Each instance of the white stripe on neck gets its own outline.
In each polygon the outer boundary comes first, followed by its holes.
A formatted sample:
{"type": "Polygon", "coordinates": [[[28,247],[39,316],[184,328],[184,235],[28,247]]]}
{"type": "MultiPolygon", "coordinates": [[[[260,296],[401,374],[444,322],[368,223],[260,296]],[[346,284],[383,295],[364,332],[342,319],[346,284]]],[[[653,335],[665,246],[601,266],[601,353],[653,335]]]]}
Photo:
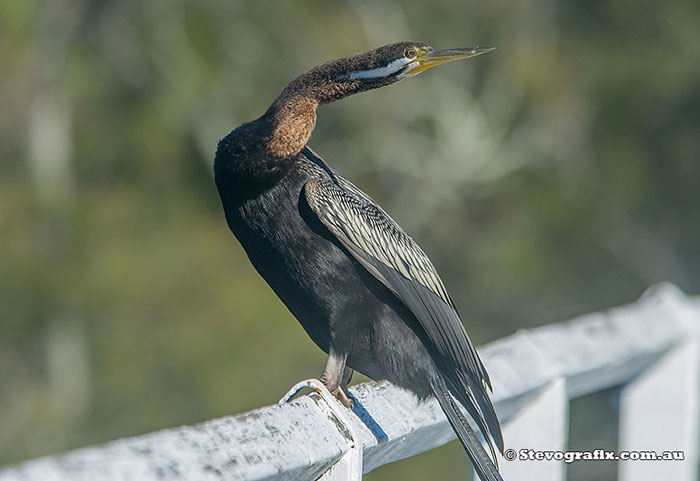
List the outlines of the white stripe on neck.
{"type": "Polygon", "coordinates": [[[350,73],[347,78],[359,79],[362,78],[380,78],[389,76],[401,69],[407,63],[411,61],[403,57],[396,60],[383,67],[362,71],[350,73]]]}

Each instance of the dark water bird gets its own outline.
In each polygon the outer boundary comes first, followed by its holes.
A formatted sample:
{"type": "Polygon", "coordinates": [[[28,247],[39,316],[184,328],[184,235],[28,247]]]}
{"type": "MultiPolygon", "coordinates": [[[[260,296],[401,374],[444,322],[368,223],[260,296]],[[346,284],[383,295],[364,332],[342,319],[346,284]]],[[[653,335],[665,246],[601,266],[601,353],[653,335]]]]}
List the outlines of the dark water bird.
{"type": "Polygon", "coordinates": [[[414,393],[421,399],[436,397],[482,480],[501,480],[495,461],[494,443],[503,453],[503,441],[498,420],[488,394],[491,384],[486,370],[466,332],[456,307],[426,254],[376,202],[340,174],[307,146],[316,122],[317,107],[357,93],[386,86],[452,60],[469,58],[493,50],[477,47],[437,50],[421,42],[399,42],[318,65],[290,82],[261,117],[236,128],[219,142],[214,164],[215,178],[228,224],[255,267],[319,347],[329,355],[320,380],[348,407],[352,404],[345,390],[354,369],[376,380],[387,380],[414,393]],[[489,458],[458,404],[465,408],[487,441],[494,461],[489,458]]]}

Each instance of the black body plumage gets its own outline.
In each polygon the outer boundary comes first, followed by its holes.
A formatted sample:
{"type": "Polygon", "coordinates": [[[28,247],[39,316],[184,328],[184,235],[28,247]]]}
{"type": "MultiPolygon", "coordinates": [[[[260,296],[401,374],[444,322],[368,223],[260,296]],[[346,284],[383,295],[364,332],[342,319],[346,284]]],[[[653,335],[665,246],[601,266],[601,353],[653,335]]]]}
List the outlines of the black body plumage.
{"type": "Polygon", "coordinates": [[[330,355],[322,380],[341,393],[351,368],[377,380],[385,379],[415,393],[421,400],[435,395],[468,453],[480,477],[486,481],[502,479],[455,402],[464,406],[492,447],[490,435],[500,451],[504,450],[498,421],[487,393],[491,381],[466,333],[455,306],[430,261],[420,248],[372,199],[330,167],[306,145],[314,125],[316,106],[359,92],[395,82],[409,69],[408,49],[431,50],[427,45],[416,42],[403,42],[324,64],[293,80],[261,118],[236,128],[219,143],[215,159],[215,178],[229,226],[245,250],[251,262],[320,348],[330,355]],[[378,74],[384,77],[363,77],[378,74]]]}

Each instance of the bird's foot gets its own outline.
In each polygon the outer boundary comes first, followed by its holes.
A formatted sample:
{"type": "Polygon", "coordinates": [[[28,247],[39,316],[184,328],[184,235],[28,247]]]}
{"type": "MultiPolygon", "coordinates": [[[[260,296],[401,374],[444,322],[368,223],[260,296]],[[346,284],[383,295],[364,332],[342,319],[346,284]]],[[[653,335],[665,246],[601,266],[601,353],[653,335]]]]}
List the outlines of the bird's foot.
{"type": "Polygon", "coordinates": [[[345,407],[349,409],[353,409],[355,405],[354,399],[350,397],[348,393],[341,386],[331,392],[338,401],[345,407]]]}
{"type": "Polygon", "coordinates": [[[328,381],[322,376],[320,380],[330,393],[346,408],[351,409],[354,407],[354,401],[349,395],[346,390],[348,386],[341,386],[335,383],[328,381]]]}
{"type": "Polygon", "coordinates": [[[346,390],[354,370],[346,365],[347,354],[339,354],[332,348],[330,349],[329,356],[320,379],[323,384],[334,397],[344,406],[349,409],[354,408],[354,402],[348,394],[346,390]]]}
{"type": "Polygon", "coordinates": [[[301,391],[306,388],[309,388],[317,392],[328,402],[331,395],[346,408],[351,409],[354,407],[355,403],[353,398],[351,398],[345,390],[339,386],[334,389],[330,388],[327,383],[314,379],[307,379],[309,380],[302,381],[293,386],[277,404],[283,404],[290,401],[301,391]]]}

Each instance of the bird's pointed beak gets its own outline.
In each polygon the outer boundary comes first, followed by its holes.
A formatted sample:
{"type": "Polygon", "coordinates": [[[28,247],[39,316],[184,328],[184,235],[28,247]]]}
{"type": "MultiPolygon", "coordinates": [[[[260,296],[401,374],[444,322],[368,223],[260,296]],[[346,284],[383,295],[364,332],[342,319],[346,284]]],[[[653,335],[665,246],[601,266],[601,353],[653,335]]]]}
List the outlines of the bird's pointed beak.
{"type": "Polygon", "coordinates": [[[486,53],[495,49],[495,47],[467,47],[463,48],[443,49],[432,49],[419,52],[417,56],[404,73],[407,76],[414,76],[432,67],[456,60],[469,58],[486,53]]]}

